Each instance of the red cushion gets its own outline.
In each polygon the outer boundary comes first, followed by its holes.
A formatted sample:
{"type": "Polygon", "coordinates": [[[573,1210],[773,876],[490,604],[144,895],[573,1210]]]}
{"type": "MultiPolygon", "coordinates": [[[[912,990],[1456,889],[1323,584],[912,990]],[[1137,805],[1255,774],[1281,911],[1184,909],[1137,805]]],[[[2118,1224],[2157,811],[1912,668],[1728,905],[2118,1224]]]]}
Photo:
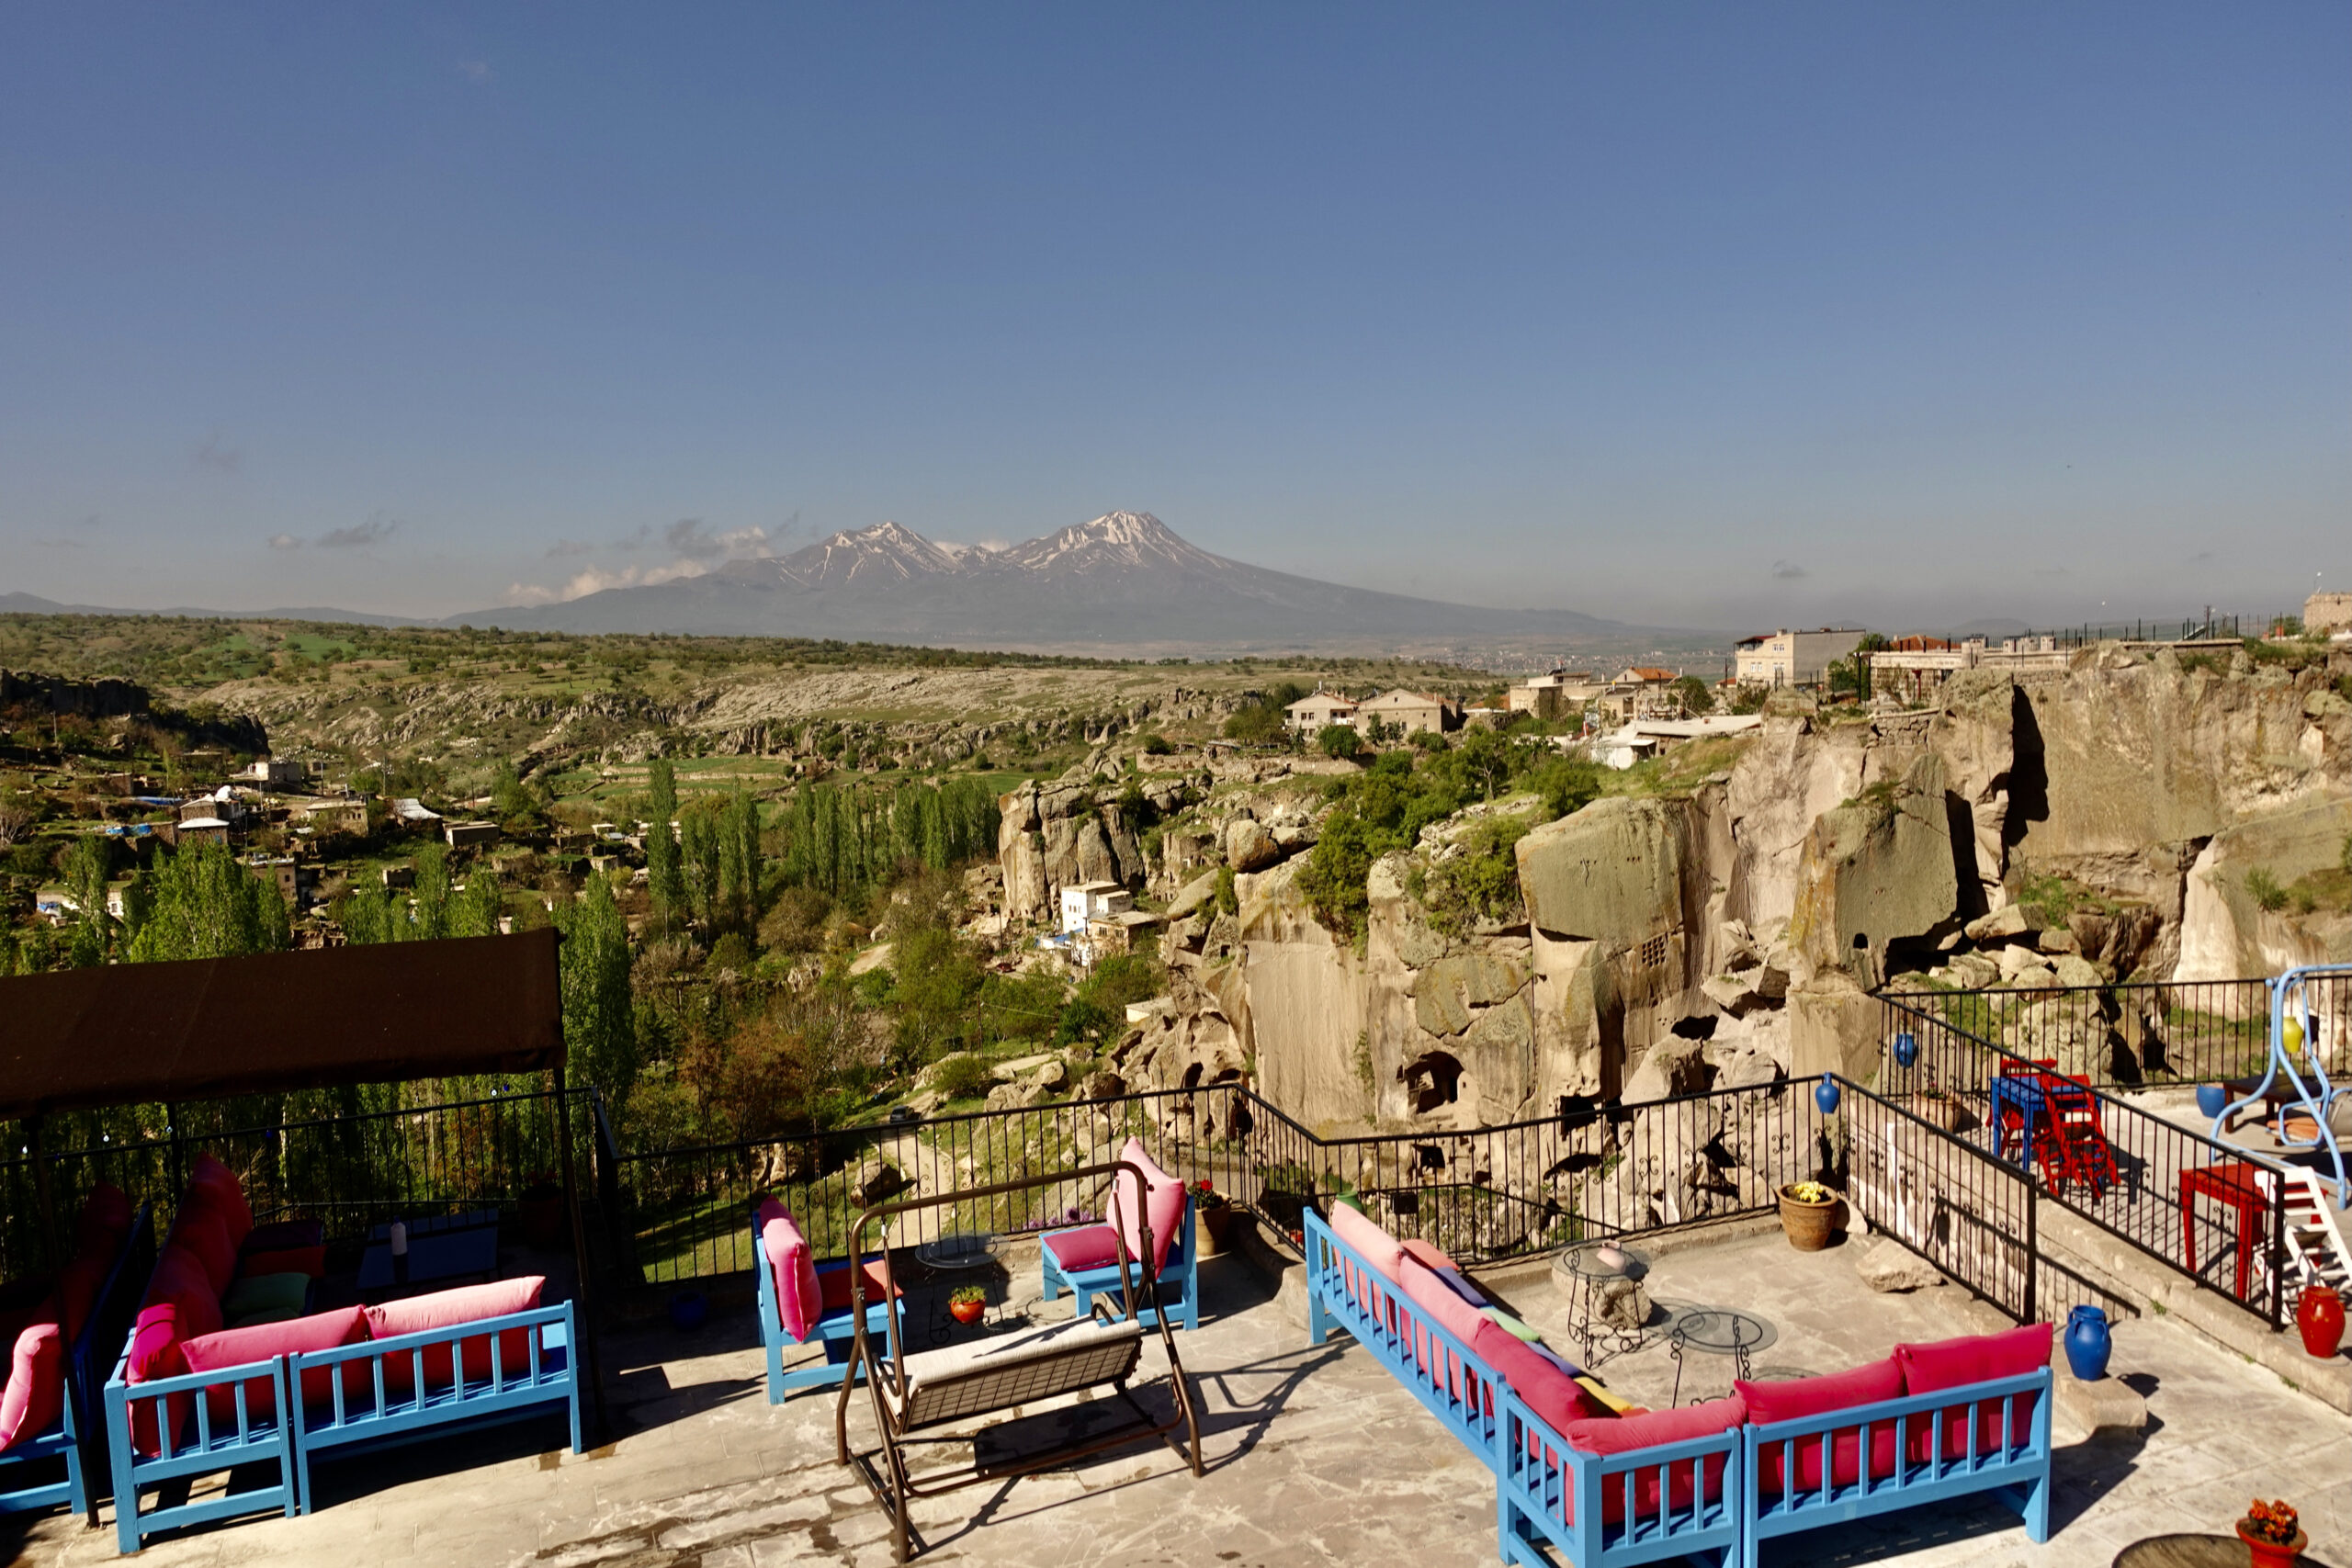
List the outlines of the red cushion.
{"type": "Polygon", "coordinates": [[[62,1326],[68,1343],[79,1337],[87,1322],[112,1264],[111,1258],[86,1253],[74,1258],[59,1273],[57,1287],[62,1326]]]}
{"type": "Polygon", "coordinates": [[[232,1172],[214,1156],[207,1153],[198,1155],[191,1168],[189,1189],[201,1191],[218,1205],[228,1228],[232,1245],[240,1247],[254,1225],[241,1183],[232,1172]]]}
{"type": "MultiPolygon", "coordinates": [[[[1580,1422],[1617,1418],[1615,1411],[1597,1400],[1551,1361],[1491,1319],[1482,1318],[1468,1346],[1476,1357],[1505,1381],[1513,1393],[1555,1432],[1564,1436],[1567,1427],[1580,1422]]],[[[1530,1454],[1535,1452],[1535,1436],[1529,1436],[1530,1454]]]]}
{"type": "Polygon", "coordinates": [[[217,1293],[211,1285],[206,1266],[196,1252],[176,1242],[166,1247],[160,1257],[142,1303],[145,1306],[169,1301],[177,1308],[178,1327],[185,1337],[219,1331],[222,1327],[217,1293]]]}
{"type": "MultiPolygon", "coordinates": [[[[1986,1381],[2030,1374],[2050,1364],[2053,1326],[2044,1321],[1986,1336],[1962,1337],[1921,1345],[1898,1344],[1894,1350],[1909,1393],[1921,1395],[1986,1381]]],[[[1979,1401],[1975,1452],[1987,1454],[2001,1449],[2001,1398],[1979,1401]]],[[[1967,1404],[1944,1409],[1944,1458],[1959,1458],[1970,1452],[1967,1404]]],[[[2020,1446],[2030,1441],[2037,1394],[2012,1395],[2010,1445],[2020,1446]]],[[[1925,1412],[1912,1419],[1908,1447],[1913,1460],[1926,1460],[1933,1442],[1932,1416],[1925,1412]]]]}
{"type": "MultiPolygon", "coordinates": [[[[266,1362],[279,1357],[360,1343],[371,1337],[367,1309],[354,1306],[284,1321],[222,1331],[185,1340],[179,1348],[189,1371],[202,1373],[266,1362]]],[[[209,1387],[204,1392],[214,1438],[236,1431],[234,1383],[209,1387]]],[[[266,1376],[244,1381],[248,1423],[270,1420],[275,1413],[273,1387],[266,1376]]],[[[318,1368],[303,1371],[301,1396],[308,1404],[332,1401],[331,1369],[318,1368]]],[[[356,1393],[365,1381],[372,1387],[364,1360],[344,1365],[345,1386],[356,1393]]]]}
{"type": "Polygon", "coordinates": [[[219,1211],[216,1202],[207,1198],[203,1198],[181,1210],[171,1233],[170,1243],[189,1247],[202,1259],[207,1277],[216,1296],[225,1292],[237,1272],[237,1248],[231,1239],[230,1227],[219,1211]]]}
{"type": "Polygon", "coordinates": [[[1118,1234],[1110,1224],[1097,1224],[1048,1234],[1042,1244],[1051,1250],[1059,1268],[1067,1271],[1084,1271],[1118,1265],[1118,1234]]]}
{"type": "Polygon", "coordinates": [[[86,1197],[77,1225],[77,1246],[81,1250],[105,1253],[109,1260],[134,1221],[136,1208],[124,1190],[107,1182],[96,1183],[86,1197]]]}
{"type": "Polygon", "coordinates": [[[1449,1269],[1459,1270],[1459,1266],[1444,1253],[1433,1246],[1418,1238],[1404,1238],[1397,1244],[1404,1255],[1431,1269],[1449,1269]]]}
{"type": "Polygon", "coordinates": [[[245,1253],[239,1263],[238,1275],[242,1278],[255,1278],[277,1273],[300,1273],[314,1280],[322,1277],[324,1270],[325,1248],[322,1245],[245,1253]]]}
{"type": "Polygon", "coordinates": [[[51,1318],[22,1328],[14,1340],[12,1365],[5,1390],[0,1392],[0,1452],[48,1431],[62,1416],[64,1387],[63,1336],[54,1317],[56,1303],[53,1297],[47,1305],[51,1318]]]}
{"type": "MultiPolygon", "coordinates": [[[[1436,1271],[1408,1257],[1400,1264],[1400,1288],[1420,1314],[1470,1347],[1481,1328],[1494,1326],[1491,1320],[1469,1303],[1436,1271]]],[[[1449,1396],[1465,1403],[1475,1413],[1483,1402],[1477,1376],[1449,1349],[1444,1354],[1444,1379],[1449,1396]]],[[[1441,1344],[1432,1334],[1417,1329],[1412,1334],[1414,1356],[1425,1373],[1432,1371],[1441,1344]]]]}
{"type": "MultiPolygon", "coordinates": [[[[825,1313],[846,1312],[852,1304],[850,1287],[853,1272],[845,1259],[821,1266],[817,1270],[821,1302],[825,1313]]],[[[863,1303],[869,1308],[887,1298],[904,1295],[891,1279],[887,1256],[867,1257],[863,1262],[863,1303]]]]}
{"type": "MultiPolygon", "coordinates": [[[[1902,1370],[1893,1357],[1835,1374],[1772,1382],[1735,1382],[1736,1391],[1746,1405],[1750,1422],[1759,1426],[1824,1416],[1865,1404],[1901,1398],[1905,1391],[1902,1370]]],[[[1793,1453],[1799,1492],[1814,1492],[1821,1486],[1823,1448],[1829,1449],[1831,1483],[1841,1487],[1860,1479],[1859,1426],[1832,1428],[1826,1435],[1765,1444],[1758,1450],[1758,1495],[1778,1496],[1784,1487],[1784,1459],[1793,1453]]],[[[1872,1424],[1869,1461],[1870,1478],[1874,1481],[1892,1475],[1896,1466],[1895,1424],[1890,1420],[1872,1424]]]]}
{"type": "MultiPolygon", "coordinates": [[[[1741,1426],[1749,1416],[1743,1401],[1736,1395],[1677,1409],[1624,1415],[1616,1418],[1576,1422],[1561,1433],[1573,1450],[1607,1457],[1717,1435],[1741,1426]]],[[[1703,1472],[1707,1502],[1720,1501],[1726,1454],[1709,1456],[1702,1465],[1686,1461],[1635,1469],[1634,1506],[1637,1519],[1655,1517],[1659,1504],[1659,1474],[1670,1472],[1667,1493],[1671,1508],[1679,1510],[1692,1506],[1694,1473],[1703,1472]]],[[[1623,1473],[1601,1480],[1604,1523],[1622,1523],[1625,1506],[1623,1473]]],[[[1572,1498],[1565,1510],[1573,1523],[1572,1498]]]]}
{"type": "MultiPolygon", "coordinates": [[[[380,1339],[475,1323],[539,1306],[545,1280],[543,1276],[527,1276],[435,1292],[365,1309],[372,1338],[380,1339]]],[[[530,1370],[530,1329],[516,1328],[459,1338],[461,1370],[469,1383],[486,1381],[492,1371],[492,1340],[497,1340],[500,1372],[509,1380],[530,1370]]],[[[404,1395],[413,1388],[418,1355],[413,1351],[390,1355],[385,1361],[387,1386],[404,1395]]],[[[447,1343],[423,1351],[424,1376],[428,1388],[448,1385],[453,1380],[447,1343]]]]}
{"type": "Polygon", "coordinates": [[[1136,1166],[1143,1174],[1145,1190],[1138,1203],[1135,1200],[1133,1177],[1125,1171],[1116,1174],[1106,1218],[1117,1224],[1131,1255],[1141,1260],[1144,1255],[1139,1227],[1147,1224],[1151,1234],[1150,1261],[1155,1276],[1164,1266],[1168,1251],[1180,1232],[1191,1193],[1183,1182],[1159,1168],[1137,1138],[1130,1137],[1120,1152],[1119,1160],[1136,1166]]]}
{"type": "MultiPolygon", "coordinates": [[[[167,1301],[145,1307],[138,1315],[127,1356],[126,1382],[132,1384],[180,1376],[189,1371],[181,1353],[176,1307],[167,1301]]],[[[134,1399],[130,1403],[132,1439],[139,1452],[151,1458],[161,1452],[156,1422],[157,1401],[134,1399]]],[[[193,1402],[187,1395],[174,1394],[167,1399],[175,1446],[181,1439],[193,1402]]]]}
{"type": "Polygon", "coordinates": [[[1368,1314],[1385,1322],[1386,1287],[1400,1281],[1405,1255],[1400,1244],[1382,1227],[1351,1205],[1333,1202],[1328,1222],[1334,1237],[1361,1256],[1375,1273],[1367,1278],[1352,1264],[1341,1259],[1342,1280],[1368,1314]]]}
{"type": "Polygon", "coordinates": [[[763,1200],[758,1213],[763,1247],[770,1268],[780,1326],[794,1340],[806,1343],[823,1312],[821,1286],[818,1280],[811,1249],[795,1218],[773,1197],[763,1200]]]}

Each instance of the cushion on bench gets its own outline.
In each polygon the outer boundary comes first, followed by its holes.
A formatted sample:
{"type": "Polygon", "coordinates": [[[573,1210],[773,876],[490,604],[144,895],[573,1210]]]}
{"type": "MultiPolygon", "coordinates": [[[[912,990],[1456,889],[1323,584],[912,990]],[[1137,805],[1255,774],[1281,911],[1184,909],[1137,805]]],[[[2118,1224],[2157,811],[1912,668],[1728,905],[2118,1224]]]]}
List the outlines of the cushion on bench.
{"type": "Polygon", "coordinates": [[[1460,1272],[1460,1266],[1447,1255],[1434,1246],[1418,1238],[1405,1238],[1398,1244],[1406,1255],[1431,1269],[1460,1272]]]}
{"type": "Polygon", "coordinates": [[[192,1193],[200,1193],[215,1206],[226,1224],[232,1248],[241,1247],[254,1224],[239,1179],[220,1160],[209,1152],[198,1156],[191,1168],[187,1187],[192,1193]]]}
{"type": "MultiPolygon", "coordinates": [[[[1744,1402],[1736,1395],[1676,1409],[1575,1423],[1561,1432],[1572,1450],[1607,1457],[1718,1435],[1740,1427],[1749,1416],[1744,1402]]],[[[1679,1511],[1692,1506],[1694,1476],[1703,1474],[1706,1500],[1711,1504],[1721,1500],[1723,1472],[1729,1455],[1709,1455],[1702,1462],[1682,1461],[1634,1469],[1634,1508],[1637,1519],[1655,1518],[1659,1505],[1661,1471],[1669,1472],[1666,1494],[1669,1507],[1679,1511]]],[[[1623,1523],[1624,1511],[1624,1481],[1622,1473],[1600,1479],[1604,1523],[1623,1523]]],[[[1567,1522],[1573,1523],[1573,1493],[1563,1502],[1567,1522]]]]}
{"type": "Polygon", "coordinates": [[[219,1301],[202,1260],[193,1249],[175,1242],[163,1249],[141,1304],[150,1306],[167,1302],[176,1307],[175,1330],[186,1337],[218,1332],[222,1326],[219,1301]]]}
{"type": "MultiPolygon", "coordinates": [[[[1525,1343],[1490,1320],[1482,1319],[1469,1347],[1476,1357],[1504,1380],[1513,1393],[1555,1432],[1565,1437],[1567,1428],[1578,1423],[1619,1419],[1615,1411],[1589,1394],[1576,1381],[1525,1343]]],[[[1531,1430],[1527,1439],[1530,1455],[1537,1452],[1538,1437],[1531,1430]]]]}
{"type": "MultiPolygon", "coordinates": [[[[1897,1344],[1893,1359],[1902,1367],[1906,1392],[1925,1394],[1990,1380],[2028,1375],[2051,1364],[2053,1325],[2043,1321],[1985,1336],[1962,1337],[1921,1345],[1897,1344]]],[[[1981,1456],[2002,1449],[2000,1397],[1977,1402],[1976,1452],[1981,1456]]],[[[1964,1404],[1944,1409],[1944,1459],[1961,1458],[1970,1451],[1969,1406],[1964,1404]]],[[[2030,1442],[2037,1394],[2024,1393],[2011,1396],[2010,1447],[2030,1442]]],[[[1908,1431],[1909,1457],[1916,1461],[1928,1459],[1933,1441],[1932,1414],[1924,1412],[1912,1417],[1908,1431]]]]}
{"type": "Polygon", "coordinates": [[[224,1328],[233,1329],[282,1321],[302,1316],[307,1306],[311,1278],[301,1273],[288,1272],[239,1279],[232,1285],[220,1303],[224,1328]]]}
{"type": "Polygon", "coordinates": [[[1340,1267],[1347,1287],[1365,1311],[1377,1318],[1384,1315],[1384,1285],[1400,1282],[1405,1254],[1399,1243],[1382,1227],[1351,1205],[1333,1202],[1328,1223],[1334,1237],[1364,1258],[1380,1278],[1367,1278],[1352,1264],[1342,1258],[1340,1267]]]}
{"type": "MultiPolygon", "coordinates": [[[[126,1357],[125,1379],[135,1389],[139,1383],[185,1375],[188,1370],[182,1353],[177,1304],[164,1300],[145,1305],[138,1314],[126,1357]]],[[[130,1406],[132,1440],[139,1452],[151,1458],[161,1452],[154,1400],[133,1400],[130,1406]]],[[[175,1445],[178,1443],[193,1404],[187,1394],[173,1394],[166,1398],[175,1445]]]]}
{"type": "Polygon", "coordinates": [[[46,1432],[62,1416],[64,1387],[64,1348],[61,1325],[54,1319],[58,1306],[53,1296],[36,1315],[51,1319],[28,1324],[14,1337],[9,1375],[4,1391],[0,1391],[0,1452],[46,1432]]]}
{"type": "Polygon", "coordinates": [[[1058,1267],[1066,1272],[1080,1272],[1116,1266],[1118,1259],[1118,1234],[1111,1225],[1100,1223],[1049,1234],[1042,1242],[1052,1253],[1058,1267]]]}
{"type": "Polygon", "coordinates": [[[213,1202],[200,1195],[196,1202],[182,1209],[173,1227],[168,1244],[187,1247],[201,1260],[209,1284],[217,1298],[236,1276],[238,1257],[228,1225],[213,1202]]]}
{"type": "Polygon", "coordinates": [[[113,1247],[102,1253],[85,1249],[58,1272],[57,1288],[61,1325],[69,1342],[80,1337],[112,1267],[113,1247]]]}
{"type": "MultiPolygon", "coordinates": [[[[1468,1347],[1487,1319],[1458,1294],[1439,1270],[1429,1269],[1408,1257],[1400,1262],[1400,1289],[1422,1314],[1468,1347]]],[[[1460,1357],[1449,1349],[1444,1351],[1444,1376],[1447,1393],[1477,1410],[1483,1403],[1476,1375],[1466,1372],[1460,1357]]],[[[1441,1347],[1433,1335],[1417,1326],[1412,1335],[1412,1351],[1421,1370],[1429,1374],[1441,1347]]]]}
{"type": "MultiPolygon", "coordinates": [[[[372,1340],[452,1328],[538,1307],[545,1282],[543,1276],[527,1276],[442,1291],[365,1309],[372,1340]]],[[[530,1328],[510,1328],[493,1336],[487,1333],[458,1338],[459,1365],[469,1384],[486,1381],[492,1371],[492,1340],[497,1340],[500,1373],[509,1380],[530,1371],[530,1328]]],[[[384,1361],[387,1390],[405,1396],[413,1386],[418,1355],[413,1351],[390,1354],[384,1361]]],[[[449,1343],[427,1347],[422,1353],[424,1382],[428,1390],[454,1382],[449,1343]]]]}
{"type": "Polygon", "coordinates": [[[1137,1203],[1134,1178],[1126,1172],[1115,1173],[1105,1218],[1119,1226],[1119,1234],[1132,1255],[1140,1259],[1144,1254],[1136,1214],[1151,1232],[1150,1257],[1155,1278],[1165,1264],[1167,1254],[1182,1224],[1188,1194],[1185,1183],[1159,1168],[1137,1138],[1130,1137],[1120,1152],[1119,1160],[1136,1166],[1143,1173],[1145,1190],[1137,1203]]]}
{"type": "MultiPolygon", "coordinates": [[[[1758,1426],[1826,1416],[1864,1404],[1901,1398],[1905,1391],[1902,1370],[1893,1357],[1834,1374],[1777,1382],[1736,1381],[1735,1391],[1747,1406],[1749,1422],[1758,1426]]],[[[1827,1435],[1762,1443],[1758,1450],[1758,1495],[1779,1496],[1785,1488],[1784,1457],[1793,1451],[1798,1492],[1815,1492],[1822,1484],[1823,1450],[1829,1450],[1831,1484],[1849,1485],[1860,1477],[1860,1427],[1834,1427],[1827,1435]]],[[[1897,1461],[1895,1424],[1891,1420],[1872,1423],[1869,1462],[1873,1481],[1894,1474],[1897,1461]]]]}
{"type": "MultiPolygon", "coordinates": [[[[190,1373],[206,1373],[269,1361],[280,1357],[360,1343],[371,1337],[367,1310],[356,1305],[307,1317],[221,1331],[183,1341],[179,1351],[190,1373]]],[[[203,1391],[215,1438],[236,1432],[235,1384],[220,1384],[203,1391]]],[[[275,1416],[274,1388],[266,1376],[245,1380],[245,1409],[249,1425],[270,1420],[275,1416]]],[[[332,1379],[326,1367],[303,1371],[300,1397],[309,1404],[324,1404],[332,1400],[332,1379]]],[[[364,1383],[372,1402],[372,1375],[364,1360],[344,1364],[347,1393],[356,1394],[364,1383]]]]}
{"type": "MultiPolygon", "coordinates": [[[[1127,1319],[1106,1323],[1090,1316],[1037,1326],[1020,1332],[952,1345],[906,1357],[907,1399],[899,1413],[910,1429],[983,1414],[1105,1383],[1111,1374],[1132,1370],[1141,1342],[1142,1325],[1127,1319]]],[[[881,1393],[896,1406],[896,1379],[885,1371],[877,1374],[881,1393]]]]}
{"type": "MultiPolygon", "coordinates": [[[[848,1311],[851,1306],[851,1283],[853,1272],[846,1258],[817,1267],[816,1272],[823,1311],[827,1314],[848,1311]]],[[[887,1257],[878,1255],[865,1258],[859,1267],[864,1276],[863,1301],[868,1309],[887,1299],[903,1297],[903,1292],[892,1280],[887,1257]]]]}
{"type": "Polygon", "coordinates": [[[763,1201],[758,1211],[760,1232],[776,1301],[779,1325],[795,1341],[807,1342],[822,1313],[822,1292],[808,1244],[795,1218],[772,1196],[763,1201]]]}

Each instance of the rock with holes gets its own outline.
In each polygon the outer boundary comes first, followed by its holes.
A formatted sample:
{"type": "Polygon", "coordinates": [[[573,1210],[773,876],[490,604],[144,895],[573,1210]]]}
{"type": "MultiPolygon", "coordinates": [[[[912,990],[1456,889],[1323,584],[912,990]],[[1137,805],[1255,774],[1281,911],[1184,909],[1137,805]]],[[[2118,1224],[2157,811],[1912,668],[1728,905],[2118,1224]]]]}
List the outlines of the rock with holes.
{"type": "Polygon", "coordinates": [[[1892,1238],[1883,1236],[1871,1242],[1856,1258],[1856,1270],[1862,1282],[1874,1291],[1884,1292],[1904,1292],[1946,1285],[1948,1280],[1928,1261],[1892,1238]]]}

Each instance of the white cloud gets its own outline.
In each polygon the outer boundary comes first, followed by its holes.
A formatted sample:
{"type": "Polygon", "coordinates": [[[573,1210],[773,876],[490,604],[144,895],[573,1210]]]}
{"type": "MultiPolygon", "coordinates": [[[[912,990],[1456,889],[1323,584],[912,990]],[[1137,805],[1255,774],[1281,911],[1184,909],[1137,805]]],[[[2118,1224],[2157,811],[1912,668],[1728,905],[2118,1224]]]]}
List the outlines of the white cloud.
{"type": "Polygon", "coordinates": [[[304,542],[297,537],[286,533],[280,533],[271,536],[267,542],[269,548],[282,550],[300,549],[304,542]]]}
{"type": "Polygon", "coordinates": [[[574,574],[558,588],[514,582],[505,590],[505,603],[515,605],[533,605],[570,601],[609,589],[652,585],[701,576],[709,569],[697,560],[681,558],[665,566],[647,568],[634,565],[616,570],[592,565],[574,574]]]}
{"type": "Polygon", "coordinates": [[[365,548],[386,541],[401,526],[401,522],[379,512],[372,515],[361,524],[328,531],[317,539],[317,546],[326,548],[365,548]]]}
{"type": "Polygon", "coordinates": [[[460,59],[455,64],[458,73],[476,85],[485,85],[493,79],[494,73],[487,62],[480,59],[460,59]]]}

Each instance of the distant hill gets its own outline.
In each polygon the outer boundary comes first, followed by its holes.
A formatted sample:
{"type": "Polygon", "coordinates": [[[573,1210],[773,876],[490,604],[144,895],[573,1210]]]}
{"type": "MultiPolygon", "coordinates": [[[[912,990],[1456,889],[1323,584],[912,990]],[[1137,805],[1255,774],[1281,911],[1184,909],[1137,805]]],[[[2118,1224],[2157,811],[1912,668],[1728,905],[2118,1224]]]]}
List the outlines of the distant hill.
{"type": "Polygon", "coordinates": [[[895,522],[838,534],[786,557],[734,561],[704,575],[663,583],[611,589],[546,606],[492,608],[449,617],[447,623],[585,633],[639,632],[884,640],[936,646],[1124,649],[1193,647],[1229,651],[1428,647],[1481,642],[1637,641],[1656,631],[1563,610],[1494,610],[1357,589],[1247,565],[1198,549],[1148,513],[1116,512],[1002,550],[945,547],[895,522]]]}
{"type": "Polygon", "coordinates": [[[272,621],[304,621],[392,626],[436,624],[424,619],[356,612],[330,607],[286,607],[263,610],[227,611],[181,605],[155,610],[130,610],[84,604],[66,604],[20,592],[0,593],[0,614],[179,616],[204,619],[272,621]]]}

